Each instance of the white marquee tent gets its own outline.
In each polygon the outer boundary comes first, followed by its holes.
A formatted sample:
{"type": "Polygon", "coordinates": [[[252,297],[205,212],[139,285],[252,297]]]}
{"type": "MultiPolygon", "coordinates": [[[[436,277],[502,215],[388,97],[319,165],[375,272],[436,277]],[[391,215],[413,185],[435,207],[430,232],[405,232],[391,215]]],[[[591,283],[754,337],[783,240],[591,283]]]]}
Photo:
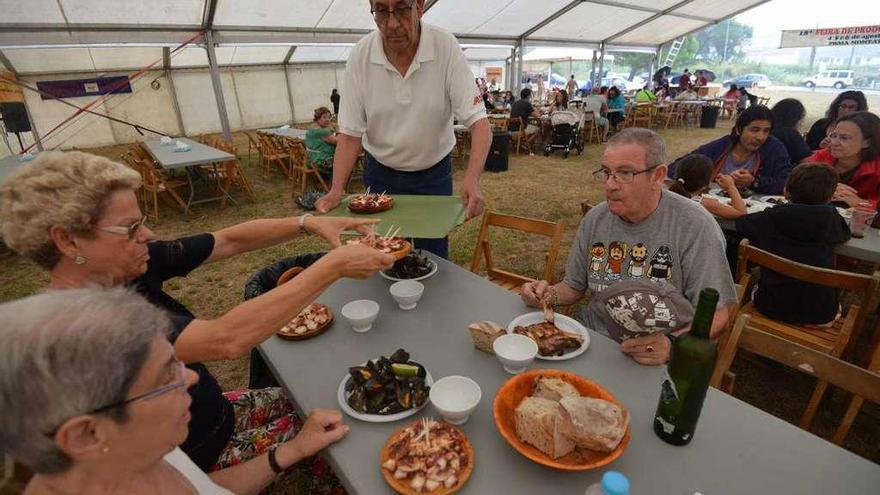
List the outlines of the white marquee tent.
{"type": "MultiPolygon", "coordinates": [[[[330,90],[338,86],[351,45],[375,27],[367,0],[114,0],[0,0],[0,70],[10,71],[31,87],[38,81],[130,74],[153,64],[149,72],[132,82],[132,93],[115,95],[92,109],[174,135],[235,131],[310,120],[313,107],[327,104],[330,90]],[[188,39],[193,41],[178,52],[173,51],[188,39]]],[[[539,46],[591,49],[601,53],[618,49],[655,51],[664,43],[769,1],[765,0],[542,0],[426,0],[424,21],[453,32],[475,60],[497,60],[509,64],[507,74],[514,74],[524,52],[539,46]]],[[[42,143],[47,148],[90,147],[126,143],[145,138],[131,127],[88,114],[74,121],[42,143]]],[[[55,100],[44,100],[37,94],[26,90],[26,102],[37,136],[47,133],[75,110],[55,100]]],[[[86,105],[95,97],[69,98],[74,105],[86,105]]],[[[0,142],[0,157],[11,152],[0,142]]],[[[519,83],[509,76],[508,86],[519,83]]]]}

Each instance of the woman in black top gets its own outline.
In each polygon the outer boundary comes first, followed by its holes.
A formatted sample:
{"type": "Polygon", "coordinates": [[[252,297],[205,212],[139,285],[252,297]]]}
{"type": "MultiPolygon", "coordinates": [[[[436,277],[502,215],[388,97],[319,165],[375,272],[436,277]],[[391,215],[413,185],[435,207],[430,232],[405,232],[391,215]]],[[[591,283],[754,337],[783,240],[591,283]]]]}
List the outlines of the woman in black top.
{"type": "Polygon", "coordinates": [[[806,113],[805,107],[799,100],[792,98],[786,98],[776,103],[771,110],[775,119],[774,125],[771,134],[783,143],[791,159],[792,164],[796,165],[813,154],[807,145],[799,130],[806,113]]]}
{"type": "MultiPolygon", "coordinates": [[[[200,319],[162,289],[165,281],[185,275],[202,265],[285,242],[304,232],[317,234],[338,246],[341,231],[352,228],[367,234],[373,221],[312,216],[254,220],[215,231],[168,241],[158,241],[145,223],[135,193],[142,183],[139,175],[133,170],[104,158],[78,152],[44,152],[31,163],[10,176],[0,187],[0,234],[11,248],[35,261],[49,272],[51,288],[58,289],[98,286],[129,286],[155,305],[168,311],[174,327],[168,336],[178,358],[199,375],[199,382],[190,388],[192,417],[189,435],[181,448],[204,470],[223,467],[222,459],[241,461],[259,454],[268,446],[233,444],[241,428],[251,430],[259,426],[258,414],[245,418],[239,415],[203,362],[241,358],[293,318],[334,281],[342,277],[364,278],[393,264],[393,257],[363,246],[342,246],[331,250],[293,280],[265,294],[242,303],[215,319],[200,319]]],[[[262,417],[263,422],[278,418],[262,417]]]]}
{"type": "Polygon", "coordinates": [[[862,111],[868,111],[868,105],[865,95],[860,91],[844,91],[835,98],[829,107],[824,118],[817,120],[812,126],[807,134],[806,141],[811,150],[816,150],[827,147],[826,137],[830,127],[836,122],[839,117],[852,113],[862,111]]]}

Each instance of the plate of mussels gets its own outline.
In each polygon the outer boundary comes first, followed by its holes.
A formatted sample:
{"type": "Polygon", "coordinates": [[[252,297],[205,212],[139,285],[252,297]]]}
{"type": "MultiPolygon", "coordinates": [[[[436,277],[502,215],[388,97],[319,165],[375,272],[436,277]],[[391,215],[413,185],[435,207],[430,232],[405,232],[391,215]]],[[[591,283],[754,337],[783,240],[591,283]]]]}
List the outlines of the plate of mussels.
{"type": "Polygon", "coordinates": [[[418,250],[397,261],[390,269],[378,272],[384,278],[393,281],[398,281],[409,280],[418,281],[426,279],[434,275],[438,270],[438,265],[432,260],[425,256],[418,250]]]}
{"type": "Polygon", "coordinates": [[[429,372],[420,364],[410,360],[410,354],[401,348],[388,357],[384,356],[350,368],[338,387],[338,401],[343,411],[353,418],[368,422],[393,422],[413,415],[427,405],[429,393],[433,380],[429,372]]]}

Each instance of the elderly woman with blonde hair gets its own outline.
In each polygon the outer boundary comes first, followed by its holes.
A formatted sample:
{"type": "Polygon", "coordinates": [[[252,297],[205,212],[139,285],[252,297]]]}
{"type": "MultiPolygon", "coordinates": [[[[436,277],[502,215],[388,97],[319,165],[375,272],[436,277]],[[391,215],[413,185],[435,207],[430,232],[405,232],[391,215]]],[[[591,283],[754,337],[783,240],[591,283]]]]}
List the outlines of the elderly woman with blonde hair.
{"type": "Polygon", "coordinates": [[[35,472],[24,495],[61,493],[190,494],[256,494],[275,479],[275,467],[283,469],[341,439],[350,429],[342,423],[340,412],[313,410],[299,435],[253,460],[206,475],[177,447],[187,436],[190,397],[185,390],[195,384],[199,376],[176,358],[165,334],[172,327],[166,313],[124,288],[53,291],[0,305],[0,318],[5,324],[0,336],[0,396],[4,408],[0,420],[0,449],[35,472]]]}
{"type": "Polygon", "coordinates": [[[289,402],[277,388],[223,394],[216,380],[201,362],[240,358],[273,334],[340,277],[363,278],[392,265],[393,257],[365,246],[340,246],[339,234],[347,228],[369,233],[372,220],[303,216],[291,218],[257,219],[219,230],[166,241],[156,240],[140,209],[135,192],[140,185],[140,176],[129,168],[105,158],[78,152],[42,152],[32,163],[9,176],[0,186],[0,234],[11,248],[35,261],[49,272],[51,288],[62,289],[98,286],[128,286],[171,315],[172,327],[168,335],[178,357],[199,375],[199,382],[190,388],[192,421],[188,439],[180,446],[203,470],[216,469],[235,464],[261,453],[267,446],[290,438],[302,424],[289,402]],[[163,282],[175,277],[182,277],[202,265],[291,240],[304,233],[315,233],[337,246],[288,283],[242,303],[215,319],[196,318],[184,305],[163,291],[163,282]]]}

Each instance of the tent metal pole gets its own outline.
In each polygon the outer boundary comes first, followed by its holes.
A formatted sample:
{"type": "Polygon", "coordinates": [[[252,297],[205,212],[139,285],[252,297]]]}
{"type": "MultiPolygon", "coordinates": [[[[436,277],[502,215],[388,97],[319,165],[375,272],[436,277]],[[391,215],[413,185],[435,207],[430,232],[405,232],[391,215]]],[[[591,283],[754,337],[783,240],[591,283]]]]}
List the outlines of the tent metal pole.
{"type": "Polygon", "coordinates": [[[289,74],[289,62],[293,55],[297,47],[292,45],[286,56],[282,67],[284,72],[284,76],[290,111],[291,119],[290,118],[291,123],[295,123],[295,107],[290,85],[289,74]]]}
{"type": "Polygon", "coordinates": [[[592,52],[591,63],[590,78],[590,82],[595,86],[596,79],[597,51],[595,48],[592,52]]]}
{"type": "Polygon", "coordinates": [[[515,74],[516,82],[517,94],[522,90],[523,84],[522,76],[524,68],[523,63],[523,59],[525,47],[525,39],[521,38],[519,42],[518,69],[515,74]]]}
{"type": "Polygon", "coordinates": [[[214,47],[212,31],[208,30],[205,33],[206,46],[212,83],[214,91],[217,108],[224,137],[228,142],[232,142],[232,134],[229,122],[226,105],[223,93],[221,81],[214,47]]]}
{"type": "Polygon", "coordinates": [[[185,127],[183,121],[178,99],[171,73],[170,60],[170,47],[163,47],[163,62],[165,78],[168,82],[170,94],[174,111],[181,135],[184,136],[186,135],[185,127]]]}
{"type": "Polygon", "coordinates": [[[604,41],[600,45],[599,67],[597,77],[597,84],[601,87],[601,83],[604,73],[604,66],[606,45],[604,41]]]}

